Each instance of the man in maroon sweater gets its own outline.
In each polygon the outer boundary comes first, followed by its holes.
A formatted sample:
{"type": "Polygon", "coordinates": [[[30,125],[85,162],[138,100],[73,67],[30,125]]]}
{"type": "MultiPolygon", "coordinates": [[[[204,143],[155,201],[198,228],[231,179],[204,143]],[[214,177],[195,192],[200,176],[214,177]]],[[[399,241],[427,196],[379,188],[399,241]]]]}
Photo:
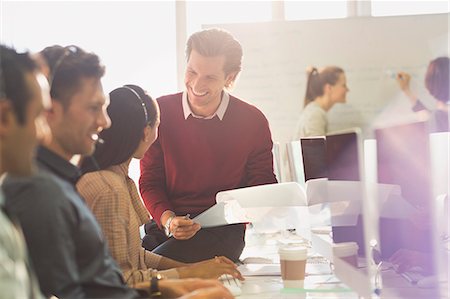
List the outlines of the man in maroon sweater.
{"type": "MultiPolygon", "coordinates": [[[[187,43],[187,67],[185,75],[185,92],[164,96],[158,99],[161,112],[161,121],[158,138],[141,161],[140,192],[147,208],[158,225],[165,230],[168,239],[152,251],[183,262],[195,262],[223,254],[236,262],[245,246],[244,240],[245,228],[243,224],[230,225],[212,228],[201,228],[199,224],[193,222],[187,215],[194,217],[215,204],[215,196],[219,191],[277,182],[273,172],[272,141],[267,119],[257,108],[227,93],[226,89],[232,85],[241,69],[242,47],[228,32],[218,29],[209,29],[192,34],[187,43]]],[[[143,246],[151,250],[151,246],[147,246],[144,238],[143,246]]]]}

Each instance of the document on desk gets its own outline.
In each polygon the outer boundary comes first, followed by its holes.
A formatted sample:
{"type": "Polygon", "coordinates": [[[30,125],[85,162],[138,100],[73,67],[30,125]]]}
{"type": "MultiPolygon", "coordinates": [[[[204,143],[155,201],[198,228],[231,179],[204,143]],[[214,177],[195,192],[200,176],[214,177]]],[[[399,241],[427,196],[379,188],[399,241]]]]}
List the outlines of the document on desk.
{"type": "Polygon", "coordinates": [[[280,265],[281,264],[278,263],[274,264],[245,264],[238,266],[238,270],[240,271],[243,276],[280,276],[281,274],[281,270],[280,265]]]}

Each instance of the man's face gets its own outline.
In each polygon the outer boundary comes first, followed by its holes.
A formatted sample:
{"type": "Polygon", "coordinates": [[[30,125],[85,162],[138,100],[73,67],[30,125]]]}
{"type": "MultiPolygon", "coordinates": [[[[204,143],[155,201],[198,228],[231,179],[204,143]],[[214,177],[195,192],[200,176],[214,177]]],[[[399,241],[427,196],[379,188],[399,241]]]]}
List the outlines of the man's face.
{"type": "Polygon", "coordinates": [[[97,134],[102,130],[109,127],[111,123],[106,110],[109,103],[109,98],[106,98],[103,92],[101,81],[95,78],[81,78],[80,88],[77,91],[71,98],[68,107],[64,107],[59,101],[53,101],[53,114],[49,121],[53,137],[53,143],[58,147],[59,151],[65,158],[69,160],[75,155],[90,155],[94,152],[97,134]]]}
{"type": "Polygon", "coordinates": [[[35,72],[25,73],[25,79],[27,83],[28,89],[31,96],[25,111],[25,122],[22,124],[18,123],[17,118],[14,114],[10,114],[11,119],[11,131],[7,138],[2,140],[3,143],[2,148],[2,170],[16,176],[27,176],[32,174],[34,163],[33,164],[35,149],[39,138],[46,138],[45,133],[49,131],[46,122],[44,112],[49,108],[50,104],[49,88],[45,77],[40,73],[35,72]]]}
{"type": "Polygon", "coordinates": [[[185,86],[187,91],[189,103],[194,112],[216,107],[220,104],[222,90],[231,83],[235,76],[234,73],[227,75],[224,73],[225,55],[208,57],[203,56],[196,51],[192,49],[188,62],[185,75],[185,86]]]}

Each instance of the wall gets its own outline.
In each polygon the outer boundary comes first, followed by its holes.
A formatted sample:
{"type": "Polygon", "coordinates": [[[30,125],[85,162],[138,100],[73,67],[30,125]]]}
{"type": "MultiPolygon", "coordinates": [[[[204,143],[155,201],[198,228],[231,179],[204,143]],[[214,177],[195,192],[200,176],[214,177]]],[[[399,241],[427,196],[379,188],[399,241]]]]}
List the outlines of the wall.
{"type": "Polygon", "coordinates": [[[310,65],[319,66],[336,65],[345,69],[350,90],[346,105],[337,105],[329,112],[330,132],[355,126],[362,127],[364,137],[372,136],[371,125],[409,119],[413,117],[408,101],[401,93],[392,75],[401,70],[412,73],[412,87],[429,107],[434,103],[424,88],[423,80],[426,67],[429,61],[439,55],[448,55],[449,14],[388,17],[369,17],[306,21],[290,21],[238,24],[214,25],[229,30],[242,44],[244,51],[243,70],[232,93],[257,106],[264,112],[270,123],[274,141],[282,143],[296,139],[296,127],[303,105],[306,81],[306,68],[310,65]]]}

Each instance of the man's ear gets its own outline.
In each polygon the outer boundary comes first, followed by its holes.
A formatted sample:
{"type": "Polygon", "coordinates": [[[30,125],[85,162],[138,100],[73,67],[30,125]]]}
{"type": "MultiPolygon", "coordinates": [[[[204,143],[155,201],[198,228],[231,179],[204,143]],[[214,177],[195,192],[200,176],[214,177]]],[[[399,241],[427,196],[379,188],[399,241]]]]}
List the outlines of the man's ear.
{"type": "Polygon", "coordinates": [[[55,121],[64,117],[64,107],[61,102],[53,100],[52,99],[50,108],[46,111],[46,115],[48,123],[51,123],[55,121]]]}
{"type": "Polygon", "coordinates": [[[232,86],[236,79],[239,72],[237,71],[235,71],[230,73],[226,76],[225,80],[226,82],[225,86],[226,88],[230,88],[232,86]]]}
{"type": "Polygon", "coordinates": [[[14,125],[17,124],[17,118],[12,105],[11,102],[5,99],[0,99],[0,137],[3,137],[7,135],[11,130],[14,125]]]}

